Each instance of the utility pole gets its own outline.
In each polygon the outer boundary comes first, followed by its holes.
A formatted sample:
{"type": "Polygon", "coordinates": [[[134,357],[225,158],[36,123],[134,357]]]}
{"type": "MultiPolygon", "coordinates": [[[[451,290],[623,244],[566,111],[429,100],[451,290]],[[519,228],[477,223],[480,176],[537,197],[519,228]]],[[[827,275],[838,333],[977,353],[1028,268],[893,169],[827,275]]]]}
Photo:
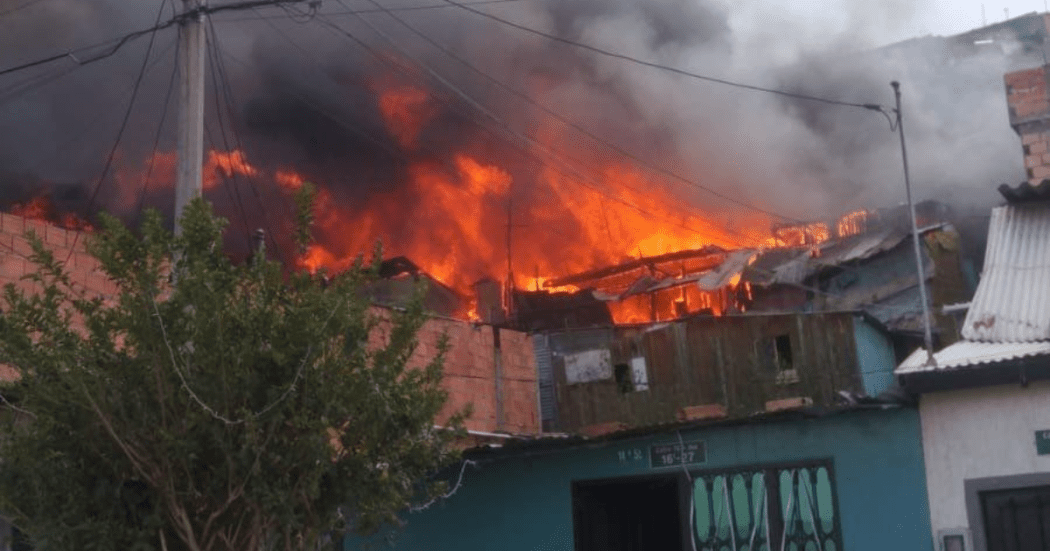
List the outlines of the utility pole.
{"type": "Polygon", "coordinates": [[[181,233],[180,220],[187,203],[202,194],[204,96],[205,90],[204,72],[206,35],[204,24],[206,0],[183,0],[184,9],[179,31],[178,58],[180,77],[179,92],[178,146],[175,199],[175,233],[181,233]]]}
{"type": "Polygon", "coordinates": [[[924,330],[924,341],[927,354],[926,365],[932,366],[936,364],[932,347],[932,335],[930,309],[927,299],[927,294],[925,272],[920,244],[920,238],[918,229],[916,212],[912,197],[907,156],[902,120],[900,83],[892,80],[891,85],[894,90],[896,101],[896,124],[899,134],[901,146],[904,171],[904,176],[907,199],[910,216],[914,249],[917,266],[919,288],[923,314],[924,330]]]}

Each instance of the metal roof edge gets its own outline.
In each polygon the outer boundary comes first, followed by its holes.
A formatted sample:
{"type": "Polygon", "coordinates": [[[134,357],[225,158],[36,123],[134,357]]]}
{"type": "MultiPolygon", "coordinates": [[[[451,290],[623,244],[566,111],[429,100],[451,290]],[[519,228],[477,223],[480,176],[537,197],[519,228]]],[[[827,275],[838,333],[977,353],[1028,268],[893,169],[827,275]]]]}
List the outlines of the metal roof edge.
{"type": "Polygon", "coordinates": [[[734,428],[733,427],[820,419],[837,415],[875,411],[882,411],[902,409],[914,409],[916,405],[902,401],[880,401],[871,398],[872,402],[829,406],[819,406],[771,412],[760,411],[746,417],[671,422],[633,427],[594,437],[588,437],[577,434],[560,434],[554,438],[541,435],[532,438],[510,439],[498,447],[479,447],[466,450],[462,453],[472,456],[489,454],[505,456],[530,455],[537,453],[552,453],[578,447],[596,447],[612,443],[647,438],[661,433],[688,430],[734,428]]]}

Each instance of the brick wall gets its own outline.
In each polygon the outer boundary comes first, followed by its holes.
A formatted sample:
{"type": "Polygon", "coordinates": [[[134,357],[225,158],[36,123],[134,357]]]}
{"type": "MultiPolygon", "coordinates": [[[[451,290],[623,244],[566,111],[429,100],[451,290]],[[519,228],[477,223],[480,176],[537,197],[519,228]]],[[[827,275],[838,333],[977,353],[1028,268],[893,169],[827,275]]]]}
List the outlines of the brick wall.
{"type": "Polygon", "coordinates": [[[1027,177],[1031,183],[1036,184],[1050,177],[1050,97],[1047,80],[1046,67],[1011,72],[1004,76],[1011,125],[1022,138],[1022,150],[1027,177]]]}
{"type": "Polygon", "coordinates": [[[441,318],[435,318],[428,321],[420,332],[419,344],[414,361],[420,364],[433,357],[440,334],[448,334],[450,347],[444,367],[444,382],[449,394],[449,402],[443,415],[447,415],[472,403],[473,415],[465,422],[468,429],[487,432],[504,431],[516,434],[535,434],[539,428],[535,359],[531,340],[527,334],[489,326],[441,318]],[[497,352],[493,332],[499,330],[499,352],[502,374],[497,388],[496,367],[497,352]],[[502,419],[497,419],[498,401],[502,401],[502,419]]]}
{"type": "Polygon", "coordinates": [[[75,286],[90,295],[113,295],[117,289],[101,272],[97,261],[88,254],[85,249],[86,234],[77,239],[75,231],[68,230],[43,222],[7,213],[0,213],[0,286],[12,283],[26,291],[33,291],[33,285],[21,279],[26,274],[34,271],[35,267],[29,260],[31,250],[25,235],[31,229],[52,250],[58,260],[64,262],[75,286]]]}
{"type": "Polygon", "coordinates": [[[1050,105],[1047,94],[1047,82],[1044,66],[1039,68],[1017,71],[1004,75],[1010,119],[1011,124],[1017,124],[1033,118],[1043,118],[1050,115],[1050,105]]]}
{"type": "MultiPolygon", "coordinates": [[[[435,353],[439,335],[447,333],[451,342],[445,368],[445,384],[450,396],[445,415],[462,408],[468,403],[473,404],[473,414],[466,424],[469,429],[488,432],[534,433],[538,432],[537,389],[535,363],[531,341],[525,333],[500,329],[500,355],[502,370],[500,397],[503,405],[502,419],[497,419],[496,351],[492,327],[448,319],[435,318],[428,321],[419,335],[419,347],[413,360],[415,366],[424,363],[435,353]]],[[[100,272],[98,262],[85,251],[86,234],[76,238],[76,232],[45,223],[6,213],[0,213],[0,286],[12,283],[26,292],[35,292],[34,285],[20,278],[35,269],[28,259],[31,252],[25,233],[32,229],[55,254],[57,259],[65,262],[74,284],[90,295],[112,296],[117,288],[100,272]]],[[[0,363],[0,380],[18,377],[13,369],[0,363]]]]}

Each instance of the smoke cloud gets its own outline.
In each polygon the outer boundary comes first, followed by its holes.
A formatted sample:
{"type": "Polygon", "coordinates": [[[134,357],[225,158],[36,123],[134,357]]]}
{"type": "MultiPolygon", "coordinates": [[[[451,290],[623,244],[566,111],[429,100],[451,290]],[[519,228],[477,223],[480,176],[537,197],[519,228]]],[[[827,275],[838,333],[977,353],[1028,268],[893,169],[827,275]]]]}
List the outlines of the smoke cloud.
{"type": "MultiPolygon", "coordinates": [[[[243,148],[250,162],[271,172],[289,166],[330,192],[333,201],[353,205],[404,186],[415,163],[448,168],[452,151],[465,151],[510,173],[522,202],[538,201],[527,192],[548,159],[522,136],[536,140],[567,158],[553,163],[583,173],[626,159],[614,149],[566,126],[438,50],[366,1],[324,2],[317,16],[294,16],[275,8],[218,14],[213,21],[231,102],[209,75],[209,144],[216,149],[243,148]],[[401,85],[426,89],[433,99],[416,108],[423,126],[412,137],[392,132],[376,96],[401,85]],[[431,72],[456,85],[448,90],[431,72]],[[218,124],[228,119],[235,133],[218,124]]],[[[479,5],[475,8],[569,40],[706,75],[842,101],[894,105],[889,81],[899,80],[916,199],[949,198],[961,208],[982,210],[997,201],[995,186],[1024,180],[1019,141],[1008,124],[1002,73],[1042,63],[1041,53],[1028,51],[1007,37],[982,47],[930,36],[883,48],[879,45],[913,25],[923,6],[913,2],[847,2],[834,14],[816,8],[804,14],[758,2],[663,0],[522,0],[479,5]]],[[[827,219],[854,209],[893,206],[904,200],[899,140],[880,113],[733,88],[635,65],[517,30],[453,7],[396,11],[403,20],[481,70],[612,145],[734,199],[794,219],[827,219]]],[[[79,68],[72,59],[0,78],[0,173],[8,202],[51,190],[69,208],[82,208],[99,175],[114,140],[147,46],[143,37],[107,59],[79,68]]],[[[45,0],[0,18],[0,68],[105,40],[153,24],[159,3],[134,0],[45,0]]],[[[143,167],[151,154],[162,112],[167,116],[157,149],[174,149],[174,109],[164,103],[173,69],[175,30],[158,33],[149,67],[117,157],[119,167],[102,185],[101,207],[133,218],[142,190],[137,180],[120,181],[119,166],[143,167]]],[[[748,210],[700,189],[649,172],[651,186],[672,190],[688,208],[703,210],[718,224],[736,226],[748,210]]],[[[244,182],[240,194],[211,192],[226,216],[236,219],[268,202],[272,218],[288,218],[288,206],[273,183],[260,182],[253,194],[244,182]]],[[[169,191],[153,188],[145,203],[170,209],[169,191]]],[[[401,216],[429,207],[406,201],[401,216]]],[[[396,7],[435,5],[422,1],[396,7]]]]}

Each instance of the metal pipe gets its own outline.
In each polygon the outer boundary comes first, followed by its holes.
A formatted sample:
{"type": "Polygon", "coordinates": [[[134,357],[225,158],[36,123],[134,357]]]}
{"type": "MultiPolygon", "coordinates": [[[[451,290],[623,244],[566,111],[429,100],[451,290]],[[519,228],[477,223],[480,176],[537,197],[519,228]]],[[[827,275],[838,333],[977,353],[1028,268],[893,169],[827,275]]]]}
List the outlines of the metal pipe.
{"type": "Polygon", "coordinates": [[[918,281],[923,314],[924,328],[924,339],[927,356],[926,366],[935,366],[936,362],[933,355],[932,342],[931,315],[927,295],[925,273],[921,251],[916,212],[912,197],[909,172],[902,119],[900,83],[892,80],[891,85],[894,90],[896,101],[896,112],[897,124],[901,145],[906,193],[912,229],[913,241],[918,273],[918,281]]]}

